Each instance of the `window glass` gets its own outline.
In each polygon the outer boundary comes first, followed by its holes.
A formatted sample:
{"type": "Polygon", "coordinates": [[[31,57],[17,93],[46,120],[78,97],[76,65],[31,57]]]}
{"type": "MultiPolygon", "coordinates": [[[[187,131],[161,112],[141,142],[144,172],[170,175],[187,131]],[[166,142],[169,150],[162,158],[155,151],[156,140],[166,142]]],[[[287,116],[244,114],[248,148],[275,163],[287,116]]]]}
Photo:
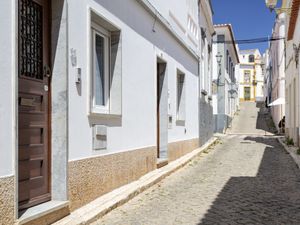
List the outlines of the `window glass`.
{"type": "Polygon", "coordinates": [[[250,71],[245,71],[244,74],[244,82],[249,83],[250,83],[250,71]]]}
{"type": "Polygon", "coordinates": [[[97,34],[96,33],[95,40],[95,104],[99,106],[105,106],[105,93],[106,89],[105,84],[105,73],[104,75],[105,69],[104,71],[105,63],[105,51],[104,44],[105,46],[105,41],[103,37],[97,34]]]}
{"type": "Polygon", "coordinates": [[[250,63],[254,62],[254,55],[249,55],[249,61],[250,63]]]}
{"type": "Polygon", "coordinates": [[[185,120],[185,89],[184,85],[185,81],[185,74],[179,73],[177,70],[177,120],[185,120]]]}

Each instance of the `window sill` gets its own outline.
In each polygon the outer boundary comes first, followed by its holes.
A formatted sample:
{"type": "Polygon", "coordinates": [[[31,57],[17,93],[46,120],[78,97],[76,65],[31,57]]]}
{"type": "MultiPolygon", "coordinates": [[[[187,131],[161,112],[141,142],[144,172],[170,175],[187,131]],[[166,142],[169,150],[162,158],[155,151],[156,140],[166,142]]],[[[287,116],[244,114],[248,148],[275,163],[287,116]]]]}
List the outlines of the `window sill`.
{"type": "Polygon", "coordinates": [[[88,116],[90,117],[88,118],[97,118],[95,119],[100,118],[107,118],[105,119],[114,118],[121,118],[122,116],[123,115],[118,115],[114,114],[106,113],[91,112],[88,116]]]}
{"type": "Polygon", "coordinates": [[[90,113],[88,116],[88,117],[90,124],[95,125],[103,125],[117,127],[122,126],[122,115],[111,114],[99,113],[90,113]]]}

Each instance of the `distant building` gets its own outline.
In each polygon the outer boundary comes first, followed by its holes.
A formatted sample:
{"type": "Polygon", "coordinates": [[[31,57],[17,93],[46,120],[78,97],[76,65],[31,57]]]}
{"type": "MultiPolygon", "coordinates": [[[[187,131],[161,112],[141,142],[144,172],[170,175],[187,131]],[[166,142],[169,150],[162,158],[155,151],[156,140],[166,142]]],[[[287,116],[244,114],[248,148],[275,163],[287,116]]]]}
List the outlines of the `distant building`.
{"type": "Polygon", "coordinates": [[[251,49],[249,50],[240,50],[240,66],[239,95],[240,101],[255,101],[260,102],[264,101],[264,80],[262,68],[262,58],[260,53],[258,49],[251,49]]]}
{"type": "Polygon", "coordinates": [[[213,75],[213,101],[215,124],[215,132],[223,133],[230,125],[233,117],[238,108],[239,102],[238,88],[239,88],[238,82],[239,66],[239,58],[238,47],[235,43],[235,40],[232,27],[230,24],[223,24],[219,25],[215,25],[216,36],[214,36],[213,53],[214,56],[213,61],[213,65],[214,70],[213,75]]]}

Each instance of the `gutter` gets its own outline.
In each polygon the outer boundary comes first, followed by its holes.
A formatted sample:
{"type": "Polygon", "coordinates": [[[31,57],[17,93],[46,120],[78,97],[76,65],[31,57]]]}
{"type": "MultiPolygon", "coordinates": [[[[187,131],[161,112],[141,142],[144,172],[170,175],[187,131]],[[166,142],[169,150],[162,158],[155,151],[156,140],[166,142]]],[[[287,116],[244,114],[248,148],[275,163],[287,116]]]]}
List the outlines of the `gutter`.
{"type": "Polygon", "coordinates": [[[149,1],[150,0],[135,0],[139,3],[151,14],[159,21],[174,38],[194,57],[198,60],[200,59],[200,55],[197,54],[191,47],[186,44],[185,40],[182,39],[176,32],[167,20],[149,1]]]}

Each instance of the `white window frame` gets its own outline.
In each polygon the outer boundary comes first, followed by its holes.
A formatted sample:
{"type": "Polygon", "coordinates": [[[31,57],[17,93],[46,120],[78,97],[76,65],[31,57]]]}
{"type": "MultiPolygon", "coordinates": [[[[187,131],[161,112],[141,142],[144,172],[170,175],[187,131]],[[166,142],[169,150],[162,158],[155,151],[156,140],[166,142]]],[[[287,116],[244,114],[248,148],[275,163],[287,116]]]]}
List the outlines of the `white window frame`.
{"type": "Polygon", "coordinates": [[[92,41],[91,46],[92,49],[91,54],[92,64],[91,85],[92,89],[91,98],[91,112],[94,114],[109,114],[110,104],[110,70],[110,32],[106,30],[97,24],[93,22],[91,28],[92,41]],[[95,74],[96,46],[96,35],[97,35],[101,36],[104,40],[104,93],[105,105],[96,105],[96,89],[95,74]]]}

